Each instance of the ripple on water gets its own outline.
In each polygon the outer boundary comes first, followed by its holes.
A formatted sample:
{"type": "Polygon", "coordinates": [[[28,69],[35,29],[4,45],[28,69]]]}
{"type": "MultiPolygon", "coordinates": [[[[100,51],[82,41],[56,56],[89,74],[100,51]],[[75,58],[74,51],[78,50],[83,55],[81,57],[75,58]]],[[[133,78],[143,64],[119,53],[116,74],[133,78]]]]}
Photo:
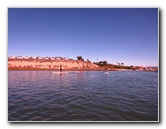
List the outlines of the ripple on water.
{"type": "Polygon", "coordinates": [[[107,76],[101,72],[85,72],[78,74],[68,74],[61,76],[57,76],[49,73],[51,71],[33,71],[33,73],[30,71],[9,71],[8,110],[9,121],[157,121],[158,119],[158,78],[157,74],[144,72],[112,72],[107,76]]]}

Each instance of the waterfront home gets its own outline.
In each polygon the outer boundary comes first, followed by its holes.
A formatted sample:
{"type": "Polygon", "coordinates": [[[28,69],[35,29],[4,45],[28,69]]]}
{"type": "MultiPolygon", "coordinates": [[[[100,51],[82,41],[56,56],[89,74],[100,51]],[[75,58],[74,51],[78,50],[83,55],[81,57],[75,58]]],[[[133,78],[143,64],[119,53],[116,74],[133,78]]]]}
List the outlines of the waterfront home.
{"type": "Polygon", "coordinates": [[[68,60],[68,58],[66,57],[64,57],[64,60],[68,60]]]}
{"type": "Polygon", "coordinates": [[[27,59],[31,58],[29,57],[31,56],[25,56],[22,58],[27,59]]]}
{"type": "Polygon", "coordinates": [[[55,57],[52,57],[49,59],[54,60],[55,60],[55,57]]]}
{"type": "Polygon", "coordinates": [[[35,58],[37,59],[43,59],[43,58],[39,56],[37,57],[35,58]]]}
{"type": "Polygon", "coordinates": [[[23,59],[23,57],[21,56],[17,56],[17,59],[23,59]]]}
{"type": "Polygon", "coordinates": [[[10,56],[7,58],[11,59],[15,59],[17,57],[15,56],[10,56]]]}
{"type": "Polygon", "coordinates": [[[43,59],[47,60],[51,59],[49,57],[44,57],[43,59]]]}
{"type": "Polygon", "coordinates": [[[32,56],[29,58],[36,59],[36,57],[34,56],[32,56]]]}
{"type": "Polygon", "coordinates": [[[61,57],[56,57],[56,60],[61,60],[61,57]]]}

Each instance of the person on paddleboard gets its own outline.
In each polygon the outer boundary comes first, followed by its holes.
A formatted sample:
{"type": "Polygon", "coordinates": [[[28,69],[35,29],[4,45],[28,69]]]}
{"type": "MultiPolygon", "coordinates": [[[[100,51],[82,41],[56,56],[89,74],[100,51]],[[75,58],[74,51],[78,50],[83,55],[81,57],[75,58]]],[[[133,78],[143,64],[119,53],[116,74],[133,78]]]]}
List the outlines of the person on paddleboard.
{"type": "Polygon", "coordinates": [[[62,65],[60,65],[60,72],[62,72],[62,65]]]}
{"type": "Polygon", "coordinates": [[[105,72],[108,72],[108,68],[106,66],[105,72]]]}

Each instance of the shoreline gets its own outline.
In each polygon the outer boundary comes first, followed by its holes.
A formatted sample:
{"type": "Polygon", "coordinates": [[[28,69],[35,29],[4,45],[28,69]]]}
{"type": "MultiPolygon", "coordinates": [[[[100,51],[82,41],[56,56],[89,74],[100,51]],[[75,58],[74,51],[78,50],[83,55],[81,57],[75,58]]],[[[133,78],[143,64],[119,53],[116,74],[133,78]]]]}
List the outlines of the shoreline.
{"type": "MultiPolygon", "coordinates": [[[[30,68],[8,68],[8,71],[61,71],[58,69],[44,69],[30,68]]],[[[128,71],[143,72],[157,72],[159,71],[155,71],[151,70],[152,71],[148,70],[141,70],[137,71],[139,70],[124,69],[112,69],[108,70],[108,72],[115,71],[128,71]]],[[[105,70],[101,69],[84,69],[80,70],[70,69],[65,69],[62,71],[79,71],[77,72],[82,71],[101,71],[105,72],[105,70]]]]}
{"type": "MultiPolygon", "coordinates": [[[[33,68],[35,69],[31,68],[30,69],[28,68],[23,69],[21,68],[22,69],[16,68],[8,68],[8,71],[61,71],[59,69],[37,69],[33,68]]],[[[99,70],[95,69],[84,69],[80,70],[70,69],[63,69],[62,71],[103,71],[105,70],[97,69],[99,70]]],[[[119,71],[117,70],[108,70],[111,71],[119,71]]]]}
{"type": "MultiPolygon", "coordinates": [[[[55,69],[41,68],[25,68],[21,67],[23,68],[15,67],[16,68],[12,67],[8,67],[8,71],[61,71],[59,69],[55,69]]],[[[94,69],[90,68],[89,69],[83,68],[81,69],[77,69],[79,70],[73,69],[63,69],[63,71],[105,71],[104,68],[98,68],[94,69]]],[[[130,69],[121,69],[111,68],[107,71],[130,71],[130,69]]]]}

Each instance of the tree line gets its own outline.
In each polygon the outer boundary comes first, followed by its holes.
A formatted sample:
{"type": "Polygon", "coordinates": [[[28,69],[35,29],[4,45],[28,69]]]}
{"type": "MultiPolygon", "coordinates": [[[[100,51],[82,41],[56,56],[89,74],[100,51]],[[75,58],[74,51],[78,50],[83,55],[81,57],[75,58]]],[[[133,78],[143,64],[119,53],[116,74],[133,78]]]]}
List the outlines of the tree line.
{"type": "Polygon", "coordinates": [[[129,66],[125,66],[124,63],[121,63],[117,62],[117,65],[109,63],[106,61],[100,61],[98,62],[94,62],[94,64],[95,64],[102,67],[114,68],[123,69],[130,69],[133,67],[129,66]]]}

